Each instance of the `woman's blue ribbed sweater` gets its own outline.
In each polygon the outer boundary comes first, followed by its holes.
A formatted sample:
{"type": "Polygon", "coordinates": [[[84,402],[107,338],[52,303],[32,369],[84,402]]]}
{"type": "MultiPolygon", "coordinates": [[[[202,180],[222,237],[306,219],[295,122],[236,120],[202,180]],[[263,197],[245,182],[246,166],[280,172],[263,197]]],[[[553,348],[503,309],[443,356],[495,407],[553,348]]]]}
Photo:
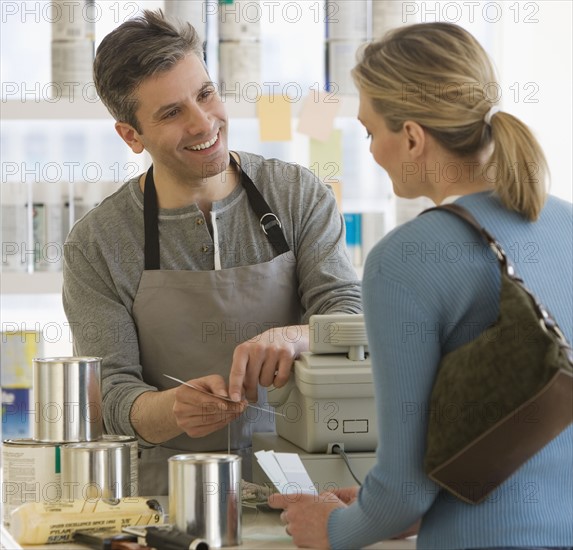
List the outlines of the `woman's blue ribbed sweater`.
{"type": "MultiPolygon", "coordinates": [[[[332,512],[328,524],[329,540],[333,548],[358,548],[395,535],[423,516],[417,547],[440,550],[505,546],[573,546],[573,430],[571,426],[525,464],[480,505],[467,504],[444,492],[424,474],[423,465],[430,393],[441,356],[478,336],[498,315],[500,277],[499,268],[493,254],[475,230],[447,212],[429,212],[395,229],[378,243],[366,259],[363,280],[363,299],[376,393],[379,437],[377,464],[367,476],[354,505],[332,512]]],[[[486,229],[498,239],[525,283],[550,310],[570,343],[573,339],[573,205],[550,196],[539,219],[533,223],[505,209],[494,195],[485,192],[460,197],[456,202],[470,210],[486,229]]],[[[456,414],[453,409],[442,414],[456,414]]]]}

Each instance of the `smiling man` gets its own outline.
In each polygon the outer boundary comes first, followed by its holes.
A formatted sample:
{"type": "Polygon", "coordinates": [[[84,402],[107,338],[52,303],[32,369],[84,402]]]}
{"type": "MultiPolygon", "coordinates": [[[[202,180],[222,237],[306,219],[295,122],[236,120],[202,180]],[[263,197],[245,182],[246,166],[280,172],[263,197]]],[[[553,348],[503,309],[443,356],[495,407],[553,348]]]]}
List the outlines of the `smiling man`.
{"type": "Polygon", "coordinates": [[[224,105],[205,68],[199,37],[190,25],[177,26],[158,12],[145,11],[141,16],[124,23],[103,39],[94,61],[94,79],[99,96],[116,121],[116,131],[135,153],[149,152],[153,163],[146,173],[128,182],[74,225],[66,243],[63,298],[65,310],[73,332],[75,354],[102,356],[103,417],[107,433],[137,435],[141,446],[140,495],[167,495],[167,457],[183,452],[233,451],[243,456],[244,477],[249,479],[251,433],[275,429],[272,413],[246,407],[246,402],[258,400],[258,407],[268,407],[265,387],[285,384],[295,358],[308,347],[308,320],[310,315],[337,312],[360,313],[360,285],[345,249],[344,225],[332,192],[304,168],[248,153],[228,151],[228,120],[224,105]],[[200,390],[183,385],[176,387],[164,374],[184,380],[200,390]],[[233,403],[207,393],[233,398],[233,403]]]}

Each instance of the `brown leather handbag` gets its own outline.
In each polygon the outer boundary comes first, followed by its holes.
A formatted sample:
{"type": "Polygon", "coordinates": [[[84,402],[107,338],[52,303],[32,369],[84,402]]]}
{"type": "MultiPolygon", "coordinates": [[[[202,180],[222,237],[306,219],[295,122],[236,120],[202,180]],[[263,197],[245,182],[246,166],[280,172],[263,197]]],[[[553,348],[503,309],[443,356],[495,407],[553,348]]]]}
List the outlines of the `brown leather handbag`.
{"type": "Polygon", "coordinates": [[[424,468],[428,476],[450,493],[468,503],[480,503],[524,463],[539,451],[573,422],[573,351],[557,324],[547,310],[523,284],[500,245],[467,210],[456,204],[448,204],[426,210],[422,213],[438,209],[455,215],[467,222],[483,236],[497,256],[501,270],[500,310],[496,322],[475,339],[442,357],[432,391],[424,468]]]}

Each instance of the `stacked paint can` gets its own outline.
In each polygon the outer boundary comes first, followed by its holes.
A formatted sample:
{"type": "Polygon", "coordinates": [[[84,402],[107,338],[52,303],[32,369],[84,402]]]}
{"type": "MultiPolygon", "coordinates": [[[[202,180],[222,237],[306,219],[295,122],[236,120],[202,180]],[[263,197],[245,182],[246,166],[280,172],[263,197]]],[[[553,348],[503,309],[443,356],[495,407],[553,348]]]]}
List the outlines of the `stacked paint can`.
{"type": "Polygon", "coordinates": [[[101,383],[101,359],[96,357],[64,357],[60,358],[36,358],[33,362],[33,398],[29,413],[33,421],[33,438],[4,440],[2,448],[3,479],[3,518],[6,525],[10,525],[10,514],[18,506],[26,502],[66,502],[75,500],[115,499],[138,495],[138,455],[136,438],[128,436],[103,435],[101,383]]]}
{"type": "MultiPolygon", "coordinates": [[[[326,40],[326,55],[327,79],[330,91],[344,95],[356,95],[357,91],[350,74],[351,69],[356,65],[356,54],[361,45],[369,39],[378,40],[389,30],[402,25],[406,22],[403,13],[403,2],[398,0],[325,0],[326,40]]],[[[412,22],[412,14],[408,14],[408,22],[412,22]]]]}
{"type": "Polygon", "coordinates": [[[178,0],[164,0],[165,15],[170,18],[178,20],[180,22],[187,22],[192,25],[199,35],[201,42],[205,43],[207,31],[206,26],[207,17],[206,2],[202,0],[184,1],[178,0]]]}
{"type": "Polygon", "coordinates": [[[390,0],[373,0],[372,5],[372,36],[374,40],[382,38],[387,31],[393,28],[398,27],[406,23],[406,19],[410,23],[414,22],[411,14],[406,18],[406,14],[403,14],[404,6],[402,1],[390,0]]]}
{"type": "Polygon", "coordinates": [[[95,23],[99,16],[95,0],[83,0],[79,2],[70,2],[66,0],[56,0],[51,3],[51,16],[52,40],[51,44],[52,64],[52,93],[53,99],[68,97],[72,100],[77,99],[96,100],[95,88],[92,81],[92,67],[94,55],[95,33],[95,23]]]}
{"type": "Polygon", "coordinates": [[[259,0],[242,1],[238,0],[219,0],[219,6],[217,11],[219,40],[218,58],[220,91],[222,95],[234,95],[237,101],[242,97],[244,88],[250,83],[259,84],[261,77],[261,30],[262,8],[259,0]]]}
{"type": "Polygon", "coordinates": [[[325,10],[326,34],[326,64],[328,89],[332,92],[343,95],[354,95],[358,93],[351,76],[350,72],[356,63],[356,53],[360,46],[368,39],[369,13],[367,0],[326,0],[325,10]]]}

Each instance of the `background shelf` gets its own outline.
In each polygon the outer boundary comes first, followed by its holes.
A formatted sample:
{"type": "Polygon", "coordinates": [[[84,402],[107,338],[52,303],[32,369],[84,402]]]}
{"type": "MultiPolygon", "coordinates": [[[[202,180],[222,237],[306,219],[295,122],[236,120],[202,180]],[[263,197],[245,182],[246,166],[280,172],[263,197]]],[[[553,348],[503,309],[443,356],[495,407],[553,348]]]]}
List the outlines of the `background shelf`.
{"type": "Polygon", "coordinates": [[[63,277],[61,272],[36,272],[32,273],[14,272],[3,272],[1,276],[0,291],[2,295],[9,294],[61,294],[63,277]]]}
{"type": "MultiPolygon", "coordinates": [[[[99,101],[92,102],[81,98],[77,98],[68,101],[65,97],[53,102],[47,101],[21,101],[13,100],[3,101],[0,105],[0,117],[4,120],[63,120],[86,119],[112,119],[104,105],[99,101]]],[[[229,118],[242,119],[257,119],[257,103],[244,100],[238,102],[231,96],[227,97],[223,96],[229,118]]],[[[337,117],[348,118],[356,118],[358,111],[358,96],[336,95],[331,99],[341,103],[337,117]]],[[[303,100],[292,102],[292,118],[298,118],[303,100]]]]}

